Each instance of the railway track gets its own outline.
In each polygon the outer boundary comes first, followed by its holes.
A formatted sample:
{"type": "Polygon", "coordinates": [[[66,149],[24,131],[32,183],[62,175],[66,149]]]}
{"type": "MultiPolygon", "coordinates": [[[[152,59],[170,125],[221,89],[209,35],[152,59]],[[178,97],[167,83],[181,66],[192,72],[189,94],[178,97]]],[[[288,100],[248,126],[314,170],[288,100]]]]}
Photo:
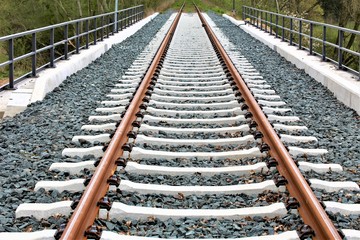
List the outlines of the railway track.
{"type": "Polygon", "coordinates": [[[0,239],[74,239],[138,239],[145,236],[176,238],[229,238],[254,237],[268,239],[341,239],[345,236],[349,239],[359,239],[359,232],[349,229],[336,229],[325,211],[359,215],[358,204],[351,205],[332,202],[319,203],[309,186],[329,192],[341,190],[358,191],[360,186],[353,182],[331,182],[314,179],[305,180],[300,171],[313,171],[319,174],[343,171],[339,164],[317,164],[291,159],[300,156],[323,156],[327,149],[312,148],[317,139],[307,135],[306,128],[274,91],[244,57],[239,54],[206,15],[186,14],[173,16],[114,88],[97,111],[99,115],[89,117],[91,124],[83,126],[84,135],[72,138],[76,147],[64,149],[63,155],[75,161],[71,163],[56,163],[51,166],[50,171],[68,172],[70,176],[63,181],[38,181],[34,191],[68,191],[68,200],[54,203],[25,203],[19,206],[16,212],[18,218],[30,216],[40,219],[55,216],[70,219],[57,232],[49,230],[21,235],[9,234],[0,234],[0,239]]]}

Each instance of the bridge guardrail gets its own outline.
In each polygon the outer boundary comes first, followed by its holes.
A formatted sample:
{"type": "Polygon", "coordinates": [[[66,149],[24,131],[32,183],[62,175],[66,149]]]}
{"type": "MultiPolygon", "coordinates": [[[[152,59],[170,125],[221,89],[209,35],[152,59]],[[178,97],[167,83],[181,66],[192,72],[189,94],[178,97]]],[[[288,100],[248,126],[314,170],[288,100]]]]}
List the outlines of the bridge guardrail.
{"type": "Polygon", "coordinates": [[[243,6],[243,20],[248,23],[284,41],[289,42],[290,45],[298,46],[298,49],[309,51],[309,55],[316,55],[321,57],[323,61],[329,61],[335,63],[338,69],[349,71],[359,76],[360,80],[360,44],[356,45],[356,43],[360,43],[360,31],[349,29],[328,24],[280,14],[247,6],[243,6]]]}
{"type": "Polygon", "coordinates": [[[71,54],[79,54],[81,49],[88,49],[90,45],[96,45],[98,41],[102,41],[106,38],[139,21],[144,17],[144,5],[138,5],[138,6],[98,15],[65,22],[19,33],[6,36],[0,38],[0,44],[8,44],[8,53],[7,51],[8,60],[4,62],[0,62],[0,70],[8,67],[8,83],[0,87],[0,91],[6,89],[14,89],[14,84],[28,77],[36,77],[37,72],[43,69],[55,67],[55,62],[62,60],[67,60],[71,54]],[[19,77],[15,77],[15,63],[25,59],[29,60],[31,57],[31,71],[26,73],[19,77]],[[16,41],[29,39],[31,37],[31,51],[15,57],[16,41]],[[47,35],[50,44],[42,44],[41,48],[38,47],[37,36],[41,34],[47,35]],[[39,66],[38,55],[43,53],[42,58],[47,57],[48,59],[44,65],[39,66]],[[63,33],[62,39],[55,39],[55,31],[60,29],[63,33]]]}

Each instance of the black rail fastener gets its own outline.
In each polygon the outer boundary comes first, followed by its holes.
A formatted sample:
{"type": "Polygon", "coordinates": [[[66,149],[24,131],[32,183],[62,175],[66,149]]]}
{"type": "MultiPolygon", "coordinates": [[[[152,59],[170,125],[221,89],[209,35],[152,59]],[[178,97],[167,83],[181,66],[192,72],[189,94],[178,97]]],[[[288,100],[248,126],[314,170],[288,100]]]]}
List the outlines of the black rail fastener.
{"type": "Polygon", "coordinates": [[[148,103],[150,102],[150,98],[146,96],[142,99],[143,102],[148,103]]]}
{"type": "Polygon", "coordinates": [[[297,209],[300,205],[296,198],[292,197],[289,197],[286,201],[286,209],[288,210],[293,209],[297,209]]]}
{"type": "Polygon", "coordinates": [[[147,90],[145,94],[146,96],[150,97],[152,95],[152,91],[147,90]]]}
{"type": "Polygon", "coordinates": [[[120,157],[122,158],[118,158],[115,163],[116,163],[117,166],[124,167],[125,168],[127,164],[127,159],[120,157]]]}
{"type": "Polygon", "coordinates": [[[77,198],[73,200],[70,206],[72,210],[75,210],[80,201],[80,200],[81,199],[77,198]]]}
{"type": "Polygon", "coordinates": [[[145,115],[142,111],[138,111],[136,114],[136,117],[140,118],[144,118],[144,114],[145,115]]]}
{"type": "Polygon", "coordinates": [[[131,152],[133,147],[133,144],[131,143],[127,143],[123,145],[122,148],[125,152],[126,151],[131,152]]]}
{"type": "Polygon", "coordinates": [[[121,182],[121,180],[119,176],[113,175],[107,180],[107,183],[109,183],[109,185],[119,187],[119,186],[121,182]]]}
{"type": "Polygon", "coordinates": [[[250,107],[246,104],[243,104],[241,107],[241,109],[242,111],[250,109],[248,108],[250,107]]]}
{"type": "Polygon", "coordinates": [[[281,175],[279,174],[277,175],[275,175],[274,180],[275,184],[277,187],[284,186],[289,182],[281,175]]]}
{"type": "Polygon", "coordinates": [[[254,134],[254,139],[257,140],[255,139],[259,139],[263,138],[264,135],[262,135],[264,134],[259,131],[256,131],[254,134]]]}
{"type": "Polygon", "coordinates": [[[297,232],[300,239],[303,240],[304,240],[315,235],[313,234],[315,233],[313,229],[308,225],[304,224],[304,225],[300,227],[300,228],[297,232]]]}
{"type": "Polygon", "coordinates": [[[66,227],[66,223],[62,223],[55,233],[54,238],[57,240],[59,240],[61,237],[66,227]]]}
{"type": "Polygon", "coordinates": [[[254,121],[254,120],[250,122],[249,125],[250,128],[255,128],[259,125],[255,122],[257,121],[254,121]]]}
{"type": "Polygon", "coordinates": [[[85,187],[86,186],[90,183],[90,182],[93,175],[92,174],[88,175],[85,179],[83,183],[85,187]]]}
{"type": "Polygon", "coordinates": [[[147,108],[147,104],[143,103],[141,104],[140,104],[139,108],[142,110],[146,110],[147,108]]]}
{"type": "Polygon", "coordinates": [[[126,135],[130,138],[136,139],[135,138],[137,137],[137,133],[135,131],[131,131],[126,135]]]}
{"type": "Polygon", "coordinates": [[[111,208],[112,203],[111,202],[108,197],[103,197],[97,204],[101,209],[105,209],[109,211],[111,208]]]}
{"type": "Polygon", "coordinates": [[[272,168],[273,167],[277,167],[278,163],[274,158],[269,158],[265,160],[266,165],[268,169],[272,168]]]}
{"type": "Polygon", "coordinates": [[[102,231],[102,227],[94,224],[95,225],[90,226],[85,232],[84,234],[86,237],[91,239],[100,240],[101,238],[102,231]]]}
{"type": "Polygon", "coordinates": [[[250,112],[246,112],[244,116],[245,116],[245,119],[252,118],[253,116],[254,115],[250,112]]]}
{"type": "Polygon", "coordinates": [[[242,103],[246,101],[245,100],[243,97],[239,97],[241,98],[238,98],[238,103],[242,103]]]}
{"type": "Polygon", "coordinates": [[[270,150],[270,146],[268,144],[264,143],[262,143],[260,147],[260,151],[261,153],[266,152],[270,150]]]}
{"type": "Polygon", "coordinates": [[[109,145],[107,142],[106,145],[105,143],[102,149],[102,150],[104,153],[107,149],[109,145]]]}
{"type": "Polygon", "coordinates": [[[97,167],[101,161],[102,158],[100,157],[94,162],[94,166],[97,167]]]}

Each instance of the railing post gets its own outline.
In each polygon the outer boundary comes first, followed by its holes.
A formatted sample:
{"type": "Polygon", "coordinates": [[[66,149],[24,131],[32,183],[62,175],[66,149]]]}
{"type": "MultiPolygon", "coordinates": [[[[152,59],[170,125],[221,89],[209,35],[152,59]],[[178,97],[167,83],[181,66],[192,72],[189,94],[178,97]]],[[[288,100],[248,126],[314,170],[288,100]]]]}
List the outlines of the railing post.
{"type": "Polygon", "coordinates": [[[98,44],[97,43],[97,18],[94,18],[94,29],[93,33],[94,41],[94,45],[98,44]]]}
{"type": "Polygon", "coordinates": [[[278,24],[279,26],[279,15],[276,15],[275,20],[275,37],[278,38],[279,34],[278,32],[279,30],[278,24]]]}
{"type": "Polygon", "coordinates": [[[117,14],[119,14],[118,17],[118,30],[120,30],[121,32],[122,28],[122,10],[117,14]]]}
{"type": "Polygon", "coordinates": [[[270,13],[270,25],[269,23],[270,27],[270,35],[272,35],[273,25],[273,15],[274,14],[270,13]]]}
{"type": "Polygon", "coordinates": [[[310,55],[313,55],[313,23],[310,23],[310,37],[309,42],[310,40],[309,45],[310,55]]]}
{"type": "MultiPolygon", "coordinates": [[[[110,30],[109,32],[109,26],[107,26],[106,29],[106,38],[109,38],[109,34],[110,30]]],[[[108,15],[107,18],[106,25],[109,25],[110,23],[110,18],[108,15]]]]}
{"type": "Polygon", "coordinates": [[[245,14],[246,16],[245,12],[245,8],[246,7],[242,6],[242,18],[244,22],[245,20],[245,14]]]}
{"type": "Polygon", "coordinates": [[[339,30],[339,37],[338,52],[338,67],[341,71],[342,68],[343,58],[343,53],[342,49],[343,43],[343,30],[339,30]]]}
{"type": "Polygon", "coordinates": [[[50,52],[50,65],[48,65],[52,68],[55,67],[55,63],[54,65],[55,59],[55,54],[54,37],[54,32],[55,32],[54,28],[51,28],[50,33],[50,47],[51,45],[50,52]]]}
{"type": "Polygon", "coordinates": [[[11,90],[15,89],[14,86],[14,53],[14,39],[12,38],[10,39],[9,40],[9,55],[8,55],[10,63],[9,66],[9,84],[8,89],[11,90]]]}
{"type": "Polygon", "coordinates": [[[293,18],[290,18],[290,40],[289,38],[290,42],[290,45],[293,45],[293,18]]]}
{"type": "Polygon", "coordinates": [[[322,60],[325,61],[326,61],[326,43],[327,39],[326,36],[326,30],[327,30],[326,26],[323,26],[323,34],[322,49],[322,60]]]}
{"type": "Polygon", "coordinates": [[[109,17],[109,23],[113,22],[112,23],[112,31],[111,29],[112,35],[115,35],[117,26],[115,29],[115,20],[114,22],[115,18],[112,22],[110,15],[109,17]]]}
{"type": "Polygon", "coordinates": [[[131,9],[131,25],[135,24],[134,23],[134,9],[131,9]]]}
{"type": "Polygon", "coordinates": [[[359,62],[358,75],[358,80],[360,80],[360,55],[359,57],[359,62]]]}
{"type": "Polygon", "coordinates": [[[267,33],[268,32],[267,27],[268,29],[268,24],[267,21],[268,23],[267,18],[268,15],[266,11],[265,13],[265,21],[264,19],[265,27],[265,32],[267,33]]]}
{"type": "Polygon", "coordinates": [[[78,21],[76,23],[76,54],[79,54],[80,48],[80,36],[79,38],[80,32],[80,25],[78,21]]]}
{"type": "Polygon", "coordinates": [[[100,25],[101,29],[100,34],[101,32],[101,41],[105,40],[104,39],[104,16],[101,16],[101,20],[100,25]]]}
{"type": "Polygon", "coordinates": [[[119,25],[120,21],[120,12],[117,12],[117,20],[116,18],[117,22],[117,27],[116,31],[118,34],[119,30],[120,29],[122,28],[119,26],[120,24],[119,25]]]}
{"type": "Polygon", "coordinates": [[[114,32],[118,32],[118,25],[117,27],[118,21],[117,23],[118,17],[118,0],[115,0],[115,6],[114,21],[114,32]]]}
{"type": "Polygon", "coordinates": [[[89,47],[90,36],[89,35],[89,20],[87,19],[85,23],[86,38],[85,43],[86,41],[85,46],[85,48],[88,49],[89,47]]]}
{"type": "Polygon", "coordinates": [[[283,15],[282,20],[282,41],[285,41],[285,18],[283,15]]]}
{"type": "Polygon", "coordinates": [[[298,47],[301,51],[302,47],[302,20],[299,20],[299,35],[298,33],[299,41],[299,45],[298,47]]]}
{"type": "Polygon", "coordinates": [[[142,7],[141,5],[138,9],[138,21],[142,20],[141,19],[142,11],[142,7]]]}
{"type": "Polygon", "coordinates": [[[263,13],[264,12],[260,11],[260,30],[263,30],[263,13]]]}
{"type": "Polygon", "coordinates": [[[36,33],[32,33],[32,74],[31,72],[32,77],[36,77],[36,68],[37,58],[37,54],[36,37],[36,33]]]}
{"type": "Polygon", "coordinates": [[[258,29],[259,25],[259,11],[258,10],[254,10],[256,11],[256,26],[258,29]]]}
{"type": "Polygon", "coordinates": [[[64,27],[64,42],[65,40],[64,45],[64,59],[67,60],[68,58],[68,25],[67,23],[64,27]]]}
{"type": "Polygon", "coordinates": [[[129,27],[131,24],[131,9],[128,9],[127,12],[127,21],[128,19],[127,23],[127,27],[129,27]]]}

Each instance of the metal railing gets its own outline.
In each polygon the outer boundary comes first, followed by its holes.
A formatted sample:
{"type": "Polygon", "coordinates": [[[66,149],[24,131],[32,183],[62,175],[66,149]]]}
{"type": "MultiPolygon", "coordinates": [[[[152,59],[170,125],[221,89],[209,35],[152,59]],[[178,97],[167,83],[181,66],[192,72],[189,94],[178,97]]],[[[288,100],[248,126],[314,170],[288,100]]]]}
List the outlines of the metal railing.
{"type": "Polygon", "coordinates": [[[313,21],[295,17],[280,14],[246,6],[243,6],[243,18],[247,24],[248,23],[284,41],[289,42],[290,45],[298,46],[298,49],[309,51],[309,55],[315,55],[320,56],[323,61],[329,61],[335,63],[338,69],[348,71],[358,75],[360,79],[360,31],[357,31],[328,24],[313,21]],[[353,46],[351,48],[347,47],[351,45],[353,46]],[[352,42],[354,44],[348,44],[352,42]]]}
{"type": "Polygon", "coordinates": [[[96,45],[98,41],[102,41],[112,35],[141,20],[144,16],[144,5],[137,6],[117,11],[70,21],[44,27],[11,35],[0,37],[0,44],[7,44],[8,49],[7,54],[8,60],[4,62],[0,62],[0,70],[8,71],[8,83],[4,85],[0,86],[0,91],[6,89],[14,89],[14,84],[28,77],[36,77],[38,71],[47,68],[51,68],[55,67],[55,62],[62,60],[67,60],[71,54],[79,54],[81,49],[88,49],[90,45],[96,45]],[[16,43],[22,42],[30,43],[31,47],[27,53],[21,53],[16,56],[16,43]],[[29,66],[31,61],[31,71],[19,75],[19,73],[15,72],[15,65],[20,62],[29,66]],[[48,44],[38,43],[39,35],[43,39],[48,39],[48,44]],[[43,61],[37,61],[40,55],[43,61]]]}

